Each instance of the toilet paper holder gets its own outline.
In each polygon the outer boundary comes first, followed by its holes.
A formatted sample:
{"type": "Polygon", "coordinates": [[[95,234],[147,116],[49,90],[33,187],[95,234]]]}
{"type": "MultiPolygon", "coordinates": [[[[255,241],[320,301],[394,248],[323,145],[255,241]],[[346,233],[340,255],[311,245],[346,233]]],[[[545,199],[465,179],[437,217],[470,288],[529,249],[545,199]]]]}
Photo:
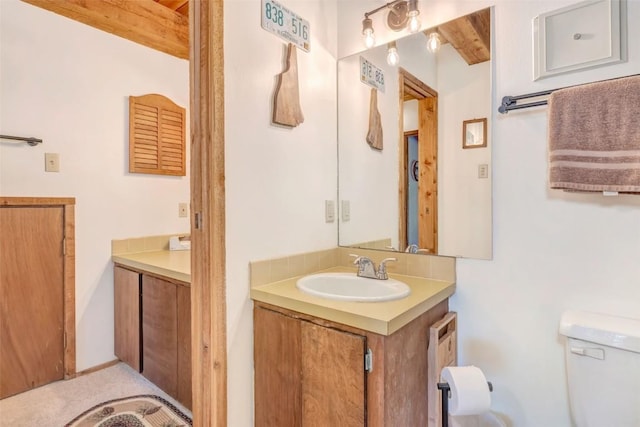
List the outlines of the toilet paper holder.
{"type": "MultiPolygon", "coordinates": [[[[442,395],[441,401],[442,427],[448,427],[448,404],[450,388],[449,384],[446,382],[437,382],[437,388],[441,391],[442,395]]],[[[493,390],[493,386],[491,382],[487,382],[488,387],[490,392],[494,391],[493,390]]]]}

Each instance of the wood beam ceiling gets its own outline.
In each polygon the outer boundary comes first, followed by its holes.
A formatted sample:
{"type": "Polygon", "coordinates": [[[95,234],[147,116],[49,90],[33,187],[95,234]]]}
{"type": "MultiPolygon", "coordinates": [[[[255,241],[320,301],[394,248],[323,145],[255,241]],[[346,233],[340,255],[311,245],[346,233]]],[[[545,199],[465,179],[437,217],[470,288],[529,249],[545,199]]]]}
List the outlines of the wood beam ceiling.
{"type": "Polygon", "coordinates": [[[463,17],[448,22],[431,29],[425,30],[424,33],[427,37],[430,33],[435,31],[439,33],[442,38],[443,43],[449,42],[458,52],[465,61],[470,65],[476,64],[490,60],[491,56],[490,51],[490,9],[487,8],[463,17]]]}
{"type": "Polygon", "coordinates": [[[153,0],[63,0],[21,0],[25,2],[61,15],[146,46],[183,59],[189,59],[189,42],[188,17],[153,0]]]}

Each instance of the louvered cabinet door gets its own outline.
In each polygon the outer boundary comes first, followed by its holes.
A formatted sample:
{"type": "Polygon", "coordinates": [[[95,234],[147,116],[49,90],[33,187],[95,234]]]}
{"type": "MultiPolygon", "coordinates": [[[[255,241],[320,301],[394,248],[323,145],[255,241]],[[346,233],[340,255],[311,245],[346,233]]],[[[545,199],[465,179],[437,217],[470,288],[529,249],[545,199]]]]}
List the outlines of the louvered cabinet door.
{"type": "Polygon", "coordinates": [[[162,95],[152,94],[137,97],[129,96],[130,118],[129,141],[129,171],[133,173],[141,173],[186,176],[186,163],[185,124],[186,118],[185,109],[181,107],[162,95]]]}

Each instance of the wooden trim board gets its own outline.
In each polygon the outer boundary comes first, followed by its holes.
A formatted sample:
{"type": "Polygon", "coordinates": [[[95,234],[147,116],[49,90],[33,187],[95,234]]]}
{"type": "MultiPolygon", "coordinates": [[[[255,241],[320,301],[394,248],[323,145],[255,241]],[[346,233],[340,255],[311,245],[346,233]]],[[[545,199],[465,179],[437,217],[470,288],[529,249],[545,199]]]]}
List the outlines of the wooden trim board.
{"type": "Polygon", "coordinates": [[[224,126],[223,0],[191,0],[190,15],[190,112],[192,143],[191,148],[191,202],[192,210],[191,231],[192,251],[191,266],[192,336],[192,366],[193,416],[194,426],[223,427],[227,425],[227,380],[225,266],[226,261],[225,238],[224,126]]]}

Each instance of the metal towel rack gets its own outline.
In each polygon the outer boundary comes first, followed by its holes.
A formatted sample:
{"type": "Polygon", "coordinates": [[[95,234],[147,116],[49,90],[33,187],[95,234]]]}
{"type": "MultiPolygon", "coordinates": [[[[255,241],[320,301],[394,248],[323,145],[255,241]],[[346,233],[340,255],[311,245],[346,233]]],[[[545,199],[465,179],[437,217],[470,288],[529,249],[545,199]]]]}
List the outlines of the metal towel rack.
{"type": "MultiPolygon", "coordinates": [[[[564,89],[570,87],[581,86],[579,85],[574,85],[565,87],[522,95],[514,96],[506,96],[502,98],[502,103],[498,109],[499,113],[505,114],[509,111],[514,110],[538,106],[547,105],[548,101],[547,99],[530,102],[522,104],[518,104],[517,101],[525,99],[537,98],[546,96],[557,90],[564,89]]],[[[640,76],[640,74],[633,74],[614,78],[597,81],[598,83],[601,82],[615,80],[628,77],[640,76]]]]}
{"type": "Polygon", "coordinates": [[[4,139],[20,141],[26,142],[27,144],[31,146],[35,146],[43,142],[43,141],[44,140],[33,137],[22,137],[18,136],[0,135],[0,139],[4,139]]]}

